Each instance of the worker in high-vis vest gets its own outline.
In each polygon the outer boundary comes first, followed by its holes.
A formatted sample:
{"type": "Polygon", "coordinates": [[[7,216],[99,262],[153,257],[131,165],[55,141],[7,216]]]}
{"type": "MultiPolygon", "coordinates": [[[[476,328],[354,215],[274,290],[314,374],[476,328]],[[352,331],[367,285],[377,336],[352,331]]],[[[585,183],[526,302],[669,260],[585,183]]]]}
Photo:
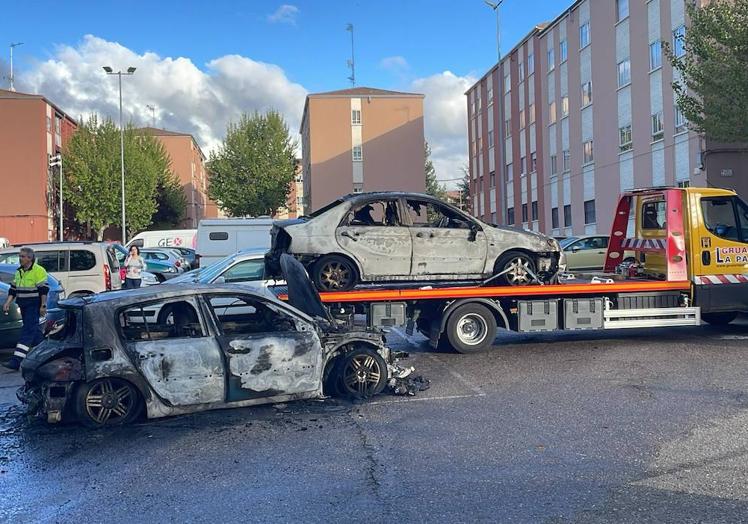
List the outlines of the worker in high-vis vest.
{"type": "Polygon", "coordinates": [[[47,297],[49,290],[47,272],[42,266],[36,263],[34,252],[31,248],[22,247],[19,254],[20,266],[14,276],[14,280],[10,288],[8,298],[3,306],[4,315],[8,313],[14,299],[20,309],[22,320],[22,328],[21,335],[15,349],[13,356],[3,364],[6,368],[18,370],[22,361],[33,347],[40,343],[44,339],[40,326],[40,317],[46,316],[47,310],[47,297]]]}

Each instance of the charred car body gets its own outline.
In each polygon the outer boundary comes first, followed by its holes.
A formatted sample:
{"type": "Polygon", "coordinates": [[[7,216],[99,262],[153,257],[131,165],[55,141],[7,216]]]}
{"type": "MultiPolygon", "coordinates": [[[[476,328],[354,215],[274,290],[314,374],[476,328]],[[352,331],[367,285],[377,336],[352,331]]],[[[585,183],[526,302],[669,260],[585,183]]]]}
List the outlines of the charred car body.
{"type": "Polygon", "coordinates": [[[339,394],[361,399],[381,392],[397,371],[380,330],[342,328],[329,316],[300,263],[288,255],[281,260],[290,291],[288,304],[239,285],[161,286],[73,299],[62,304],[67,316],[58,331],[28,354],[21,367],[25,384],[17,393],[31,414],[45,416],[50,423],[73,417],[92,427],[128,423],[144,411],[151,418],[219,408],[246,406],[339,394]]]}
{"type": "Polygon", "coordinates": [[[487,224],[433,197],[414,193],[380,192],[347,195],[307,217],[275,223],[271,232],[272,246],[266,262],[270,271],[276,274],[281,270],[278,261],[281,253],[289,253],[300,259],[309,270],[316,287],[322,291],[351,289],[359,283],[389,281],[480,280],[496,277],[497,284],[518,285],[551,281],[558,274],[562,251],[556,240],[533,232],[487,224]]]}

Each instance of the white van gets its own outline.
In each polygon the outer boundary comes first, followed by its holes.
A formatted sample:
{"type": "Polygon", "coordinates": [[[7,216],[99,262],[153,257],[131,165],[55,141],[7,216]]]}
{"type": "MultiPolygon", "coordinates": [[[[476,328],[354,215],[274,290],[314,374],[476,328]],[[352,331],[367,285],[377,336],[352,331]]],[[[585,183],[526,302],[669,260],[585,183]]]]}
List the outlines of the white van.
{"type": "Polygon", "coordinates": [[[197,254],[200,258],[200,266],[205,267],[239,251],[255,248],[269,249],[271,244],[270,232],[273,224],[272,218],[264,217],[260,218],[243,218],[205,219],[200,221],[197,232],[197,254]]]}
{"type": "Polygon", "coordinates": [[[133,245],[143,248],[159,247],[162,248],[177,247],[195,249],[197,229],[182,229],[178,230],[145,231],[138,234],[128,241],[127,248],[133,245]]]}

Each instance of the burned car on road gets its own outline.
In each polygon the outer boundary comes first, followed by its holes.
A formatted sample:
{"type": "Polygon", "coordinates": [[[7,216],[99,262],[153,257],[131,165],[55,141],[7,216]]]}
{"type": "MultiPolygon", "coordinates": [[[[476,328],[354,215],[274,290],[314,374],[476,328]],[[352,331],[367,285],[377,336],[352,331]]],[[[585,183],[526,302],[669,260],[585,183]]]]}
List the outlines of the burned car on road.
{"type": "Polygon", "coordinates": [[[427,195],[397,192],[379,192],[347,195],[310,215],[299,219],[276,222],[271,232],[272,246],[267,258],[268,269],[276,274],[280,271],[279,258],[282,253],[289,253],[300,259],[309,270],[316,287],[321,291],[348,290],[361,283],[392,281],[481,280],[493,278],[497,285],[525,285],[552,281],[559,271],[563,252],[556,240],[537,233],[515,228],[489,225],[448,204],[427,195]]]}
{"type": "Polygon", "coordinates": [[[61,303],[67,315],[54,333],[28,354],[21,367],[25,383],[17,393],[30,412],[53,422],[74,418],[89,426],[117,425],[133,421],[142,413],[151,418],[208,410],[322,397],[328,393],[362,399],[381,392],[397,370],[380,330],[344,327],[329,316],[300,263],[286,254],[281,261],[288,285],[288,303],[239,285],[165,285],[77,298],[61,303]]]}

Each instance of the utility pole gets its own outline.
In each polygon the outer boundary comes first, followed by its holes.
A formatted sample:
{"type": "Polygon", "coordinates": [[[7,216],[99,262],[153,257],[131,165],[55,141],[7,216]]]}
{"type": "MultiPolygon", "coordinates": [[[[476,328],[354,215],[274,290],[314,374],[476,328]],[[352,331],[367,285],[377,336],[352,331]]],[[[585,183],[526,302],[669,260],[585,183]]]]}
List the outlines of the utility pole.
{"type": "Polygon", "coordinates": [[[501,60],[501,51],[500,28],[500,14],[499,9],[504,0],[499,0],[495,3],[488,0],[484,0],[484,3],[488,6],[495,12],[496,16],[496,31],[497,53],[497,61],[500,62],[501,60]]]}
{"type": "Polygon", "coordinates": [[[23,45],[23,42],[10,43],[10,69],[9,86],[10,84],[9,91],[15,91],[14,82],[14,65],[13,58],[14,48],[23,45]]]}
{"type": "Polygon", "coordinates": [[[155,128],[155,120],[156,122],[155,113],[155,109],[156,109],[155,105],[153,105],[147,104],[146,107],[151,111],[152,115],[152,127],[155,128]]]}
{"type": "Polygon", "coordinates": [[[49,164],[50,168],[59,167],[59,240],[61,243],[64,239],[64,232],[63,225],[64,227],[63,202],[63,166],[62,155],[58,153],[50,158],[49,164]]]}
{"type": "Polygon", "coordinates": [[[355,88],[355,66],[354,43],[354,26],[350,23],[348,23],[346,29],[348,31],[351,33],[351,57],[348,61],[348,66],[351,71],[351,75],[347,78],[351,81],[351,85],[355,88]]]}

